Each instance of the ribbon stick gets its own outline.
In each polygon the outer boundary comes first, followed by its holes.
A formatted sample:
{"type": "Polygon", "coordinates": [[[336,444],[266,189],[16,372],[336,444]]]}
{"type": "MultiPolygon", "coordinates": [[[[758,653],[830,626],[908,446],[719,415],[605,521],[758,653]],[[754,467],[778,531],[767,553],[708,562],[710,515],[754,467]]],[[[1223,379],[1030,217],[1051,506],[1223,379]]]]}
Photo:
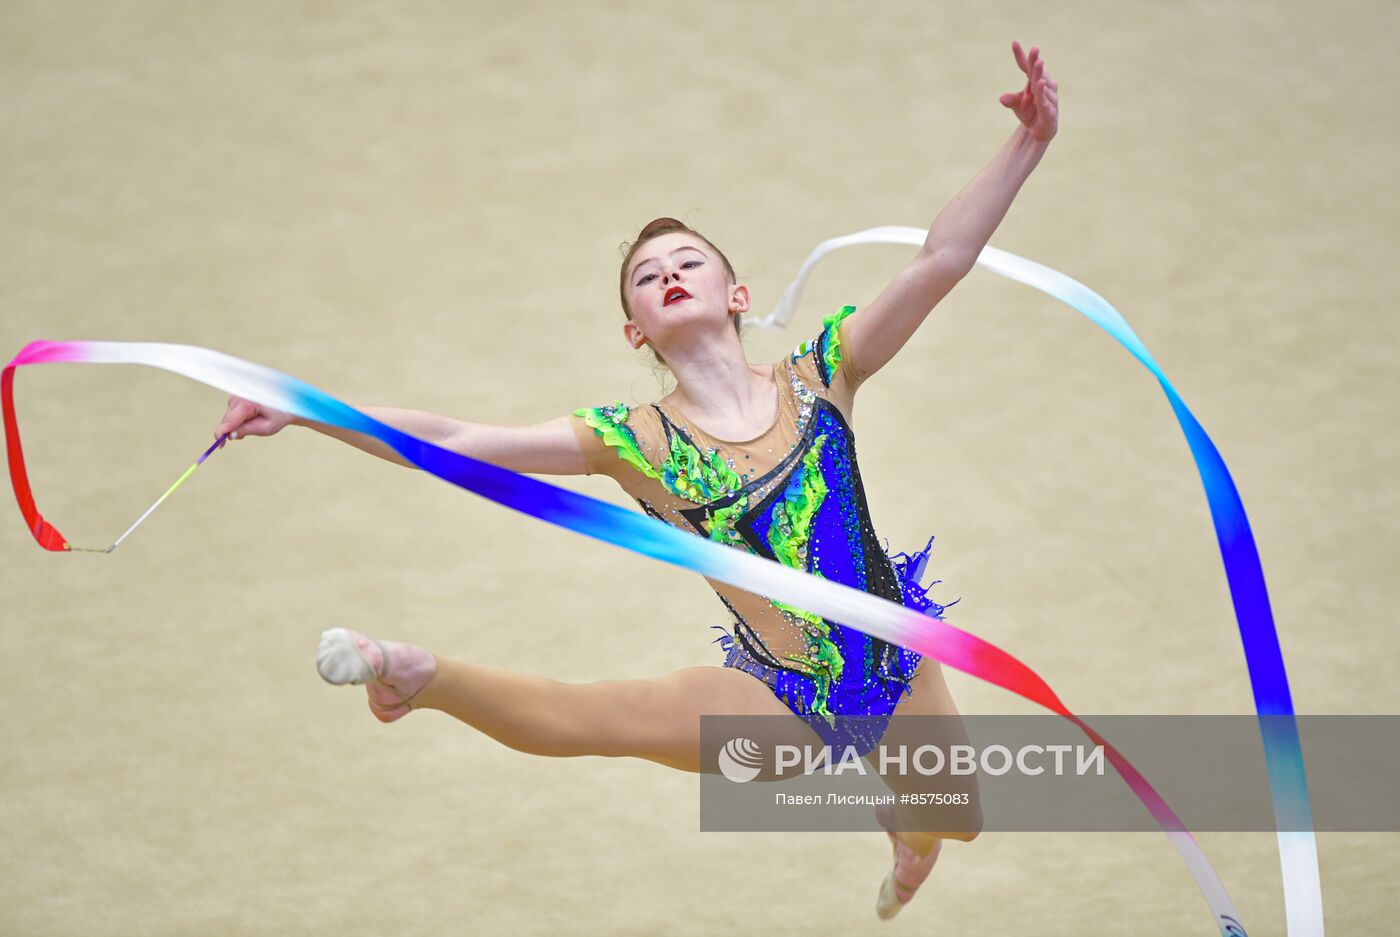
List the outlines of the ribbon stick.
{"type": "MultiPolygon", "coordinates": [[[[1218,450],[1136,334],[1113,306],[1086,286],[1050,268],[987,245],[977,258],[976,265],[1044,292],[1077,310],[1127,348],[1159,381],[1182,427],[1205,488],[1229,585],[1260,726],[1276,822],[1288,933],[1295,935],[1322,935],[1324,931],[1319,870],[1308,788],[1289,685],[1252,530],[1232,478],[1218,450]]],[[[924,245],[928,232],[918,228],[887,225],[824,241],[813,250],[770,314],[751,324],[776,329],[790,321],[812,268],[827,254],[844,247],[866,244],[924,245]]]]}
{"type": "MultiPolygon", "coordinates": [[[[1177,848],[1202,892],[1223,936],[1240,937],[1245,933],[1226,890],[1191,834],[1147,781],[1111,745],[1069,711],[1039,675],[1007,652],[940,619],[879,597],[680,530],[661,521],[436,446],[380,422],[301,381],[261,365],[200,347],[151,343],[101,342],[34,342],[24,348],[2,373],[7,434],[14,425],[12,373],[19,366],[46,363],[127,363],[157,367],[302,418],[361,432],[383,441],[411,463],[444,480],[522,513],[767,597],[771,597],[903,647],[1014,692],[1071,720],[1096,742],[1177,848]]],[[[16,435],[9,452],[12,478],[23,477],[23,462],[16,435]]],[[[30,528],[41,542],[56,531],[41,520],[30,528]]],[[[25,512],[25,498],[18,483],[14,487],[25,512]]],[[[25,517],[38,516],[30,499],[25,517]]]]}
{"type": "Polygon", "coordinates": [[[13,368],[6,368],[0,381],[0,403],[3,407],[3,417],[7,454],[13,488],[22,514],[31,533],[43,548],[56,552],[88,552],[110,554],[213,453],[229,435],[221,436],[153,503],[107,548],[76,547],[72,545],[38,513],[29,485],[13,403],[13,368]]]}
{"type": "Polygon", "coordinates": [[[225,434],[217,439],[147,510],[122,534],[106,550],[92,551],[88,548],[80,548],[68,547],[73,550],[81,549],[96,552],[110,553],[156,509],[177,488],[213,453],[229,435],[225,434]]]}

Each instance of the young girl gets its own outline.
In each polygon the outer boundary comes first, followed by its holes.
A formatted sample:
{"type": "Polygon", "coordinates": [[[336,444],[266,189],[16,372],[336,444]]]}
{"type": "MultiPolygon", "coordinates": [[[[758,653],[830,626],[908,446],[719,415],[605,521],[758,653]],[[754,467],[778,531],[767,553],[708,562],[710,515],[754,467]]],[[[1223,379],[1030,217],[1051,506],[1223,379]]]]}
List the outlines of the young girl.
{"type": "MultiPolygon", "coordinates": [[[[825,317],[817,335],[774,363],[750,364],[740,343],[741,315],[749,310],[749,293],[722,252],[696,231],[669,217],[645,225],[622,261],[620,285],[624,339],[636,350],[647,345],[676,378],[676,390],[650,405],[631,407],[617,401],[530,426],[491,426],[411,410],[361,408],[382,422],[443,447],[523,474],[608,474],[651,516],[690,532],[939,616],[943,610],[919,585],[932,541],[918,553],[886,555],[871,527],[851,430],[855,391],[893,357],[936,304],[968,272],[1057,130],[1057,88],[1034,47],[1027,57],[1015,41],[1012,52],[1028,79],[1024,90],[1000,97],[1022,124],[989,165],[938,215],[918,256],[859,314],[851,305],[825,317]]],[[[651,680],[606,680],[579,686],[435,656],[420,647],[373,639],[339,627],[322,634],[317,670],[331,684],[366,684],[371,711],[385,723],[416,709],[439,709],[519,751],[552,756],[631,756],[698,773],[702,714],[796,716],[825,742],[856,742],[865,756],[881,741],[891,715],[958,715],[938,662],[793,607],[710,580],[732,619],[732,632],[718,625],[724,665],[691,667],[651,680]],[[835,716],[866,716],[855,735],[837,725],[835,716]]],[[[918,833],[919,812],[901,807],[876,810],[894,848],[894,864],[880,889],[876,912],[886,920],[898,913],[931,871],[945,837],[971,841],[978,832],[918,833]]],[[[410,465],[379,440],[289,416],[234,397],[215,435],[271,435],[293,422],[311,427],[390,461],[410,465]]],[[[896,792],[908,783],[892,773],[884,779],[896,792]]]]}

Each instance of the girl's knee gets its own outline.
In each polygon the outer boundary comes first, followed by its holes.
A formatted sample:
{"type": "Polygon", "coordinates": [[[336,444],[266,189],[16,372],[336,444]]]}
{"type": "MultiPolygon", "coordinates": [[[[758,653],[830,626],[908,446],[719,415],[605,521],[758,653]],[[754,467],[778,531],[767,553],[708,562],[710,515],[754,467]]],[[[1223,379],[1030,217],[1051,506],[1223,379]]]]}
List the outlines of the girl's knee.
{"type": "Polygon", "coordinates": [[[980,834],[983,827],[983,819],[979,803],[974,799],[965,805],[959,803],[925,806],[911,806],[901,805],[897,810],[899,829],[922,834],[972,843],[980,834]]]}
{"type": "Polygon", "coordinates": [[[885,783],[901,802],[895,809],[900,829],[968,842],[975,840],[984,827],[976,775],[941,775],[925,777],[907,774],[885,775],[885,783]]]}

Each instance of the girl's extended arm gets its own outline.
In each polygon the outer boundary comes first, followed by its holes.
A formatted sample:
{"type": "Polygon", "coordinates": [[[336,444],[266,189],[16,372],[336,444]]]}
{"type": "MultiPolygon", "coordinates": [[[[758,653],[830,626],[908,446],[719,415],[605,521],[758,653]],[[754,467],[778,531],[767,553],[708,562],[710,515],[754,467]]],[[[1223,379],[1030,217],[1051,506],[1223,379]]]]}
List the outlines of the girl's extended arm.
{"type": "Polygon", "coordinates": [[[868,377],[889,361],[905,344],[935,305],[970,271],[1026,179],[1039,162],[1056,131],[1058,114],[1057,83],[1051,80],[1035,47],[1027,59],[1017,42],[1012,45],[1018,64],[1028,76],[1026,88],[1019,93],[1002,95],[1001,103],[1015,112],[1020,124],[989,164],[938,214],[918,255],[859,315],[850,317],[843,325],[854,370],[868,377]]]}
{"type": "MultiPolygon", "coordinates": [[[[520,473],[567,475],[586,474],[584,457],[567,416],[532,425],[496,425],[467,422],[425,411],[376,406],[358,408],[375,419],[443,448],[520,473]]],[[[384,442],[357,432],[295,417],[292,422],[341,440],[364,451],[400,465],[416,468],[384,442]]]]}
{"type": "MultiPolygon", "coordinates": [[[[567,415],[534,425],[506,426],[472,423],[420,410],[375,406],[359,408],[368,416],[443,448],[522,473],[570,475],[587,473],[584,455],[567,415]]],[[[408,467],[415,467],[382,441],[364,434],[283,413],[235,396],[230,398],[226,412],[215,432],[216,438],[228,432],[233,440],[253,436],[271,436],[292,424],[309,427],[390,462],[408,467]]]]}

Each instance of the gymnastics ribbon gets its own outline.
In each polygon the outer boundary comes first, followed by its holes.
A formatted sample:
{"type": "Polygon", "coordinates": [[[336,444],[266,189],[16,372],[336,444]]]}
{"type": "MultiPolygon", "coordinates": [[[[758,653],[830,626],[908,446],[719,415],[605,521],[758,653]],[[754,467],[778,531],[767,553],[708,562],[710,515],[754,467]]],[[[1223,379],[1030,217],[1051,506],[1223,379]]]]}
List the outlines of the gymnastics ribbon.
{"type": "MultiPolygon", "coordinates": [[[[1160,796],[1120,753],[1065,707],[1047,684],[1029,667],[995,646],[934,617],[878,597],[685,532],[649,517],[441,448],[382,423],[303,382],[269,368],[208,349],[156,343],[94,342],[33,342],[5,367],[2,381],[7,450],[17,500],[36,540],[48,550],[65,550],[67,541],[40,516],[28,491],[13,404],[13,370],[19,366],[44,363],[127,363],[157,367],[284,412],[375,437],[430,474],[525,514],[801,608],[911,650],[1021,695],[1072,721],[1098,745],[1165,832],[1197,882],[1223,936],[1242,937],[1245,933],[1229,896],[1195,840],[1160,796]]],[[[801,283],[784,294],[795,302],[801,283]]],[[[803,279],[814,261],[810,259],[799,279],[803,279]]]]}
{"type": "MultiPolygon", "coordinates": [[[[1184,433],[1205,488],[1231,594],[1260,727],[1276,822],[1288,933],[1298,935],[1324,934],[1319,871],[1308,788],[1289,685],[1254,537],[1236,487],[1216,447],[1138,337],[1115,308],[1088,287],[1046,266],[986,245],[976,260],[976,266],[1043,291],[1077,310],[1119,342],[1156,377],[1167,396],[1184,433]]],[[[810,254],[770,315],[749,324],[779,329],[791,319],[811,270],[824,256],[839,248],[868,244],[924,245],[928,232],[914,227],[884,226],[821,242],[810,254]]]]}
{"type": "MultiPolygon", "coordinates": [[[[382,423],[303,382],[266,367],[205,348],[157,343],[97,342],[34,342],[24,348],[2,373],[3,402],[9,459],[17,496],[26,509],[19,482],[25,475],[13,404],[13,370],[19,366],[44,363],[139,363],[174,372],[224,391],[303,418],[355,431],[380,439],[412,463],[435,476],[525,514],[801,608],[911,650],[1019,694],[1073,721],[1096,743],[1173,842],[1200,887],[1223,935],[1241,937],[1245,934],[1231,900],[1197,843],[1167,804],[1126,759],[1070,711],[1036,672],[1000,649],[937,618],[865,592],[682,531],[661,521],[441,448],[382,423]]],[[[65,538],[39,515],[29,498],[26,516],[37,541],[50,550],[65,550],[65,538]]]]}

